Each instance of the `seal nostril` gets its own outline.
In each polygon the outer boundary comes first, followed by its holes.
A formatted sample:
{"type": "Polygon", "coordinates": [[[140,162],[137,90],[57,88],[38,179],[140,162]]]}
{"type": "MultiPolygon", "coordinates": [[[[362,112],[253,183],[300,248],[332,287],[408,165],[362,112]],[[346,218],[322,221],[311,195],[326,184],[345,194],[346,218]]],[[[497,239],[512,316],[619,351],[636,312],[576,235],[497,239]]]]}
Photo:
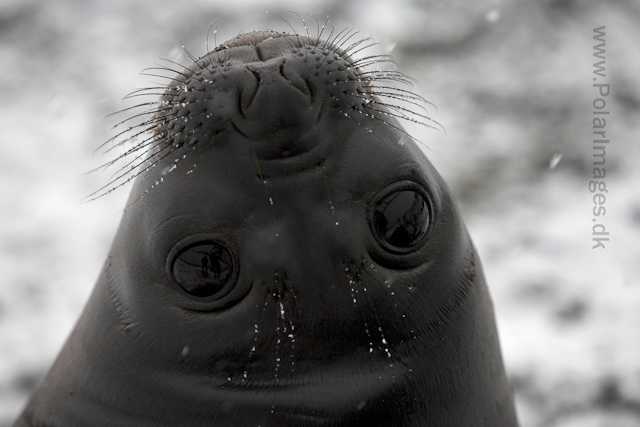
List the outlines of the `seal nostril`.
{"type": "Polygon", "coordinates": [[[260,61],[264,62],[265,60],[265,56],[267,55],[264,55],[263,48],[261,43],[257,43],[259,44],[255,45],[255,49],[256,55],[260,61]]]}
{"type": "Polygon", "coordinates": [[[261,81],[260,73],[255,69],[251,67],[247,66],[246,68],[254,77],[256,81],[254,93],[247,98],[249,98],[243,110],[242,103],[242,90],[240,90],[239,102],[240,112],[243,118],[246,118],[245,110],[250,108],[257,93],[260,85],[261,81]]]}
{"type": "Polygon", "coordinates": [[[310,85],[308,79],[302,71],[296,66],[300,65],[293,62],[291,64],[286,61],[284,61],[280,64],[279,69],[280,75],[295,88],[305,95],[311,95],[312,93],[310,85]]]}
{"type": "Polygon", "coordinates": [[[251,72],[255,77],[256,78],[258,85],[260,82],[260,76],[259,72],[255,69],[247,66],[247,70],[251,72]]]}
{"type": "MultiPolygon", "coordinates": [[[[246,115],[245,110],[243,107],[242,98],[243,91],[239,89],[238,94],[238,108],[240,115],[243,119],[246,119],[246,115]]],[[[251,100],[250,99],[249,106],[251,102],[251,100]]]]}
{"type": "Polygon", "coordinates": [[[310,98],[310,102],[313,103],[314,97],[314,93],[310,80],[307,78],[305,78],[304,81],[306,83],[310,98]]]}
{"type": "Polygon", "coordinates": [[[236,124],[232,121],[230,121],[231,124],[235,131],[236,131],[244,137],[247,138],[249,138],[249,136],[245,133],[240,130],[236,124]]]}

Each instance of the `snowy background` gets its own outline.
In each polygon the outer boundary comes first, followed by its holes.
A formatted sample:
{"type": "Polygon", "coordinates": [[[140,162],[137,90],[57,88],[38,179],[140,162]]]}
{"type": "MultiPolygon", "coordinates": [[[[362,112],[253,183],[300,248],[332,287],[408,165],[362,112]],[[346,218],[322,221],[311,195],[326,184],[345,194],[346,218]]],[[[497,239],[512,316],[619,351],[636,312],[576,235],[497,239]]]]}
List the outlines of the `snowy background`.
{"type": "MultiPolygon", "coordinates": [[[[640,1],[498,0],[485,1],[435,0],[358,1],[354,0],[194,0],[190,1],[146,0],[0,0],[0,413],[0,427],[8,426],[53,360],[81,311],[105,258],[129,188],[84,205],[79,200],[107,182],[110,173],[81,175],[106,159],[91,152],[114,133],[109,129],[116,121],[103,116],[126,106],[119,100],[134,88],[148,86],[154,79],[137,74],[163,57],[187,63],[179,46],[183,44],[198,57],[205,52],[204,42],[210,23],[220,19],[219,43],[242,31],[267,28],[287,31],[286,24],[264,11],[312,13],[323,19],[328,12],[341,29],[350,23],[391,49],[400,70],[421,82],[413,89],[438,106],[432,116],[446,127],[446,133],[413,127],[409,130],[428,145],[427,154],[453,189],[481,256],[494,300],[506,367],[511,378],[523,427],[623,427],[640,425],[640,125],[640,1]],[[587,187],[591,172],[592,65],[593,27],[607,27],[607,78],[613,90],[608,100],[607,198],[605,224],[612,235],[605,250],[591,250],[592,200],[587,187]]],[[[295,15],[286,17],[302,32],[295,15]]]]}

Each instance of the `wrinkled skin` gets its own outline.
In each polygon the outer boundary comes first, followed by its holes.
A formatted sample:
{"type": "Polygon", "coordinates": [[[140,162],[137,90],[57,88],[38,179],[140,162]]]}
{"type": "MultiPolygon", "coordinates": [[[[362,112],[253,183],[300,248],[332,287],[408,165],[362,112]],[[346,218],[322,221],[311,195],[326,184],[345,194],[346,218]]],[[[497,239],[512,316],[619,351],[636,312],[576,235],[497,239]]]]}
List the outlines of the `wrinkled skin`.
{"type": "Polygon", "coordinates": [[[314,40],[301,41],[299,37],[268,33],[249,33],[227,43],[227,47],[205,56],[176,78],[163,98],[168,109],[156,132],[166,137],[147,154],[152,162],[168,146],[171,152],[137,178],[126,210],[104,268],[86,308],[55,363],[14,426],[381,426],[408,427],[517,426],[511,389],[504,372],[492,306],[479,261],[450,190],[415,143],[401,130],[397,120],[367,109],[374,98],[345,53],[314,40]],[[414,246],[404,251],[391,251],[377,233],[373,214],[377,202],[396,189],[410,189],[424,196],[429,212],[428,233],[414,246]],[[222,291],[202,298],[188,294],[174,278],[173,261],[181,252],[199,242],[214,242],[229,253],[230,272],[222,291]],[[175,170],[167,173],[174,161],[186,154],[175,170]]]}

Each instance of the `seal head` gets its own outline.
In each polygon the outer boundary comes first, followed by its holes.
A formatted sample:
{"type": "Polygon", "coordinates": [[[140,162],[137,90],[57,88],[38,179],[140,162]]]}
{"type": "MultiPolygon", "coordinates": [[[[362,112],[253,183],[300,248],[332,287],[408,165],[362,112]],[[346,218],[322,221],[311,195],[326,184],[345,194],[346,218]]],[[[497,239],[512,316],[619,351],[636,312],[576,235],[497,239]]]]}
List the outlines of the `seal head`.
{"type": "Polygon", "coordinates": [[[516,427],[512,393],[502,363],[492,306],[478,258],[451,192],[417,145],[405,134],[395,117],[400,110],[381,100],[381,94],[403,95],[378,83],[397,74],[362,70],[369,59],[354,61],[339,42],[271,32],[255,32],[236,37],[177,72],[143,130],[150,132],[134,149],[148,149],[108,259],[88,304],[57,360],[15,426],[129,425],[142,426],[434,426],[447,427],[473,426],[516,427]]]}

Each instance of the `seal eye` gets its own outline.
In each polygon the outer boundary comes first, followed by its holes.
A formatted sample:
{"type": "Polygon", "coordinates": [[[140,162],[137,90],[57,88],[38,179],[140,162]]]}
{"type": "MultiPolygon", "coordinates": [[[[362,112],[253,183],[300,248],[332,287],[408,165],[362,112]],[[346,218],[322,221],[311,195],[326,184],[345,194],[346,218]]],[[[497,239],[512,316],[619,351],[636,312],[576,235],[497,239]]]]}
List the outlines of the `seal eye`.
{"type": "Polygon", "coordinates": [[[181,288],[190,295],[201,298],[211,297],[221,292],[231,277],[233,272],[232,256],[226,248],[212,241],[205,241],[188,246],[179,252],[173,262],[171,270],[174,278],[181,288]]]}
{"type": "Polygon", "coordinates": [[[374,228],[385,247],[394,252],[407,253],[421,243],[427,232],[430,221],[429,207],[426,199],[422,194],[411,189],[405,189],[389,193],[375,204],[373,216],[374,228]]]}

